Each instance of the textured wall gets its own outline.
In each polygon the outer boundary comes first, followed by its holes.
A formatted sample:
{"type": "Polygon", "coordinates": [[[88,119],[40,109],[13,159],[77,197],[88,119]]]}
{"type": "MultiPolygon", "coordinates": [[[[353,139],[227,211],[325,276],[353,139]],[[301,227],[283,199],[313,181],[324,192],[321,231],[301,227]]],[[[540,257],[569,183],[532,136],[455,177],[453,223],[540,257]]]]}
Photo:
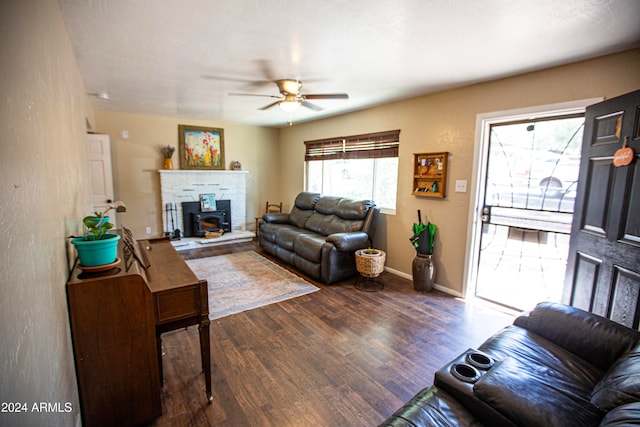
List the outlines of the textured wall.
{"type": "MultiPolygon", "coordinates": [[[[110,135],[113,166],[115,198],[127,203],[127,212],[119,215],[118,221],[130,229],[136,237],[142,238],[146,237],[146,227],[151,227],[152,235],[162,235],[162,208],[158,170],[162,168],[163,160],[159,150],[160,146],[172,145],[178,147],[178,124],[223,128],[225,137],[225,168],[229,169],[232,161],[240,161],[243,170],[248,171],[247,182],[246,230],[254,230],[254,218],[258,212],[262,214],[265,201],[279,200],[280,153],[278,141],[279,129],[244,125],[233,123],[193,120],[182,118],[122,113],[96,110],[96,132],[110,135]],[[128,139],[123,138],[122,130],[128,130],[128,139]]],[[[173,156],[174,169],[180,169],[179,154],[177,150],[173,156]]]]}
{"type": "Polygon", "coordinates": [[[375,244],[387,251],[387,266],[411,276],[411,265],[415,252],[409,241],[411,226],[417,219],[416,211],[420,208],[424,217],[439,227],[434,255],[438,269],[436,282],[456,293],[463,293],[467,233],[471,193],[454,193],[455,180],[467,180],[471,185],[472,177],[476,118],[477,114],[598,97],[612,97],[640,88],[640,49],[565,66],[439,93],[319,121],[300,124],[281,130],[281,162],[291,166],[282,170],[280,193],[285,201],[292,201],[297,193],[304,188],[304,141],[346,135],[358,134],[401,128],[396,215],[383,215],[383,227],[377,234],[375,244]],[[450,151],[447,199],[431,199],[419,198],[412,195],[413,153],[450,151]]]}
{"type": "Polygon", "coordinates": [[[68,262],[65,236],[75,229],[87,207],[85,132],[86,128],[87,106],[84,84],[75,60],[58,4],[55,0],[9,0],[0,3],[0,41],[3,59],[0,63],[0,211],[0,254],[0,401],[26,403],[27,413],[0,413],[0,425],[20,426],[25,425],[74,426],[79,413],[66,301],[65,286],[68,274],[68,262]]]}

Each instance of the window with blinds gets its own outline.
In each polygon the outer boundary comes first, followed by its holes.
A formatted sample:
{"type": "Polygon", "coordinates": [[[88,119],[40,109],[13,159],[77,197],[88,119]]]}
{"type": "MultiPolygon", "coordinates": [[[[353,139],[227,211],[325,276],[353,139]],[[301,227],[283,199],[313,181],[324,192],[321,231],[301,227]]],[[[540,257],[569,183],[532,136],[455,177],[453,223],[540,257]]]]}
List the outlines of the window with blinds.
{"type": "Polygon", "coordinates": [[[390,131],[352,136],[309,141],[305,141],[305,161],[341,159],[360,159],[394,157],[398,157],[399,136],[400,130],[390,131]]]}
{"type": "Polygon", "coordinates": [[[306,190],[324,194],[359,199],[371,199],[387,213],[395,213],[397,185],[399,141],[400,130],[382,132],[309,141],[305,141],[306,190]]]}

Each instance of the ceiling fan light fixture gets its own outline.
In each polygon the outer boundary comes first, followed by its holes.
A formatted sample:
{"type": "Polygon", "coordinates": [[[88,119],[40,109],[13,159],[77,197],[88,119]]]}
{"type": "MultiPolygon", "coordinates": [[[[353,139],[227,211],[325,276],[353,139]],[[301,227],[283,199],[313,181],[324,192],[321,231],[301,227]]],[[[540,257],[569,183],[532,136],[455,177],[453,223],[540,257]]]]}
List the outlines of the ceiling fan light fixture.
{"type": "Polygon", "coordinates": [[[295,111],[299,108],[301,104],[300,102],[295,100],[291,101],[290,100],[286,100],[281,102],[280,101],[279,105],[282,110],[286,112],[291,113],[295,111]]]}
{"type": "Polygon", "coordinates": [[[294,80],[281,80],[280,83],[280,90],[292,95],[297,94],[300,89],[301,85],[300,81],[294,80]]]}

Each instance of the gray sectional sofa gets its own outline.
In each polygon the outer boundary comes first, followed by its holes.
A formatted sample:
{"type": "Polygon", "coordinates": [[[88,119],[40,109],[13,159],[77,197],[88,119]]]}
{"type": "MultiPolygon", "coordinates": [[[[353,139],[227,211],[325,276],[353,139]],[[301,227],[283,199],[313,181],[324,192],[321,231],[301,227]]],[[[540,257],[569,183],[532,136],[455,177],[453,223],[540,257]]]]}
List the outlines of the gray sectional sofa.
{"type": "Polygon", "coordinates": [[[259,221],[259,244],[262,249],[293,266],[313,278],[327,285],[357,275],[354,251],[372,246],[380,209],[370,200],[354,200],[331,196],[323,196],[317,193],[303,192],[296,197],[291,213],[266,213],[259,221]]]}

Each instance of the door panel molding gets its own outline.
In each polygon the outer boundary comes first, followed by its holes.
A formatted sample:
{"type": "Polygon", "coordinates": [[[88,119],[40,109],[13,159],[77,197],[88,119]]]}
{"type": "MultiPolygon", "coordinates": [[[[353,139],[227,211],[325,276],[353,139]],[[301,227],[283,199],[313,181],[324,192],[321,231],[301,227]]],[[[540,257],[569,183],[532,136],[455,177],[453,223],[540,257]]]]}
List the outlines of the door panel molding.
{"type": "Polygon", "coordinates": [[[594,129],[594,136],[592,145],[594,146],[606,144],[618,144],[620,141],[620,135],[624,112],[625,111],[619,111],[614,113],[604,115],[595,118],[594,129]]]}
{"type": "Polygon", "coordinates": [[[634,271],[620,266],[614,265],[612,275],[613,279],[611,297],[609,305],[610,309],[607,317],[630,328],[638,329],[640,325],[640,272],[634,271]]]}
{"type": "Polygon", "coordinates": [[[573,280],[568,297],[570,305],[589,311],[593,310],[596,288],[602,264],[602,260],[581,252],[576,254],[573,275],[573,280]]]}
{"type": "Polygon", "coordinates": [[[609,220],[609,210],[612,191],[612,184],[614,177],[614,169],[612,163],[612,157],[600,157],[591,159],[588,164],[585,179],[589,184],[591,191],[586,192],[582,213],[583,221],[581,225],[581,230],[605,237],[606,237],[609,220]],[[597,185],[590,185],[593,183],[597,183],[597,185]]]}

